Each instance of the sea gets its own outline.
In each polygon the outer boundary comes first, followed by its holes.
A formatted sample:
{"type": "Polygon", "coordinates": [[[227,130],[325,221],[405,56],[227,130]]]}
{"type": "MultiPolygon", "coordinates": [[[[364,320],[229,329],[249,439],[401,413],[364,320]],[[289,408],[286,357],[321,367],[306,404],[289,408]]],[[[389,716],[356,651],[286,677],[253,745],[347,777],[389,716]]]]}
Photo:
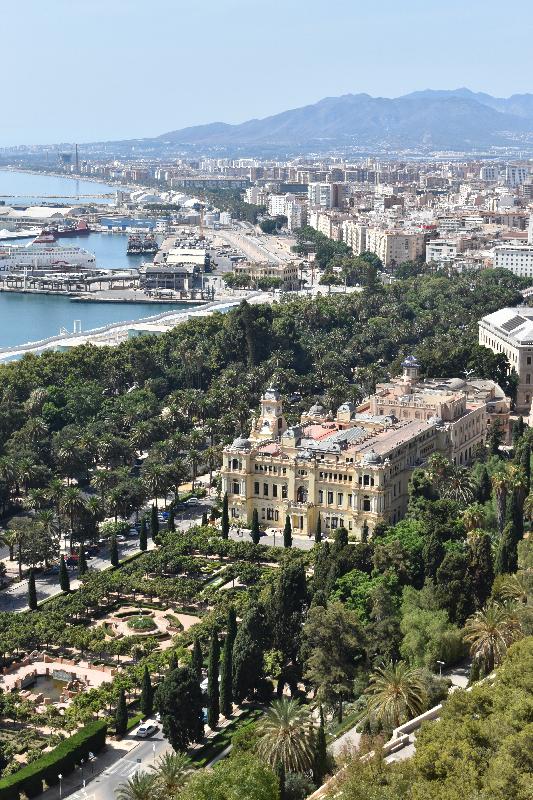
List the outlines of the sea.
{"type": "MultiPolygon", "coordinates": [[[[116,322],[132,321],[163,313],[193,307],[189,304],[161,304],[143,303],[121,304],[101,302],[82,303],[72,302],[69,298],[56,295],[35,295],[0,292],[0,349],[37,341],[59,334],[62,329],[73,331],[75,321],[80,321],[83,332],[116,322]]],[[[8,206],[16,201],[7,195],[15,195],[17,204],[37,205],[43,202],[53,202],[52,197],[72,197],[74,202],[79,195],[113,193],[113,197],[98,199],[99,203],[112,203],[117,187],[95,182],[62,177],[39,175],[22,172],[0,170],[0,198],[8,206]]],[[[92,233],[87,236],[60,239],[58,243],[79,246],[95,254],[98,267],[105,269],[136,269],[147,256],[126,256],[128,234],[92,233]]],[[[19,245],[28,244],[32,239],[20,239],[11,243],[19,245]]]]}

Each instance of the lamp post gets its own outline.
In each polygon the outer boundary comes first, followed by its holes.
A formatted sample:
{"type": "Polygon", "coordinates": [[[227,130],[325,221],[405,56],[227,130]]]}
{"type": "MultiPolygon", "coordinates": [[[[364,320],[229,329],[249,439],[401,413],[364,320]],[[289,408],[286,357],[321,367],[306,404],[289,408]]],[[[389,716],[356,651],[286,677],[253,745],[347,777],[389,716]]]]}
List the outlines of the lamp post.
{"type": "Polygon", "coordinates": [[[439,677],[442,677],[442,667],[445,666],[445,662],[438,659],[436,663],[439,665],[439,677]]]}
{"type": "Polygon", "coordinates": [[[63,776],[62,774],[58,774],[59,784],[59,796],[60,800],[62,799],[62,782],[63,776]]]}

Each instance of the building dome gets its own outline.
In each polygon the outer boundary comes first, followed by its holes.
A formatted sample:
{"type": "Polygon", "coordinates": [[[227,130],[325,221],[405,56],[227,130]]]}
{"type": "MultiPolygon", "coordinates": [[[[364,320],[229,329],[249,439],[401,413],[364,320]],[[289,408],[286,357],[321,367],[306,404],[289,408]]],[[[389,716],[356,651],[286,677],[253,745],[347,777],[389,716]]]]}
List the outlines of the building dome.
{"type": "Polygon", "coordinates": [[[341,412],[348,412],[353,413],[355,409],[355,406],[350,402],[346,402],[339,406],[338,411],[341,412]]]}
{"type": "Polygon", "coordinates": [[[377,453],[372,449],[364,454],[363,460],[363,464],[369,465],[380,464],[381,460],[377,453]]]}
{"type": "Polygon", "coordinates": [[[401,365],[404,368],[419,368],[420,366],[419,362],[418,361],[415,356],[411,355],[408,355],[404,360],[401,365]]]}
{"type": "Polygon", "coordinates": [[[252,446],[250,440],[240,436],[234,440],[232,444],[232,448],[237,449],[248,449],[252,446]]]}
{"type": "Polygon", "coordinates": [[[279,390],[275,387],[271,386],[264,391],[263,399],[273,401],[279,401],[281,397],[279,390]]]}
{"type": "Polygon", "coordinates": [[[311,416],[322,416],[325,412],[325,410],[323,406],[319,403],[315,403],[309,410],[308,415],[311,416]]]}

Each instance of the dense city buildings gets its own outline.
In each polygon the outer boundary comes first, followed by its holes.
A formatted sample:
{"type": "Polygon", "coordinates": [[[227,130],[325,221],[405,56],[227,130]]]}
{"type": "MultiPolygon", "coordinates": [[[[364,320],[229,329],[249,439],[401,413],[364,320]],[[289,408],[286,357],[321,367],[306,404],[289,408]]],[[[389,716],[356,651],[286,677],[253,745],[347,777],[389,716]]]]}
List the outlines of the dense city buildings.
{"type": "Polygon", "coordinates": [[[506,357],[510,366],[518,375],[518,383],[516,397],[516,408],[518,412],[526,414],[530,412],[533,396],[533,309],[527,306],[513,308],[504,308],[483,318],[479,323],[479,343],[497,353],[503,353],[506,357]]]}

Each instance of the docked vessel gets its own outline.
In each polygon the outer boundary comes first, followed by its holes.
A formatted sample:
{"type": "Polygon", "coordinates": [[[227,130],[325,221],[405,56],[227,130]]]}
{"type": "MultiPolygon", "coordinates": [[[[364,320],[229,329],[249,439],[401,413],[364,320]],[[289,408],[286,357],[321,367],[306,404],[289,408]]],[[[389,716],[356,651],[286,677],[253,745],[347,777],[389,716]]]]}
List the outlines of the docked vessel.
{"type": "Polygon", "coordinates": [[[152,234],[148,234],[143,237],[139,235],[132,235],[128,237],[127,255],[150,254],[158,253],[159,247],[153,235],[152,234]]]}
{"type": "Polygon", "coordinates": [[[21,270],[25,268],[34,269],[50,268],[55,269],[62,267],[68,268],[74,266],[80,269],[94,269],[96,262],[95,255],[84,249],[74,246],[59,246],[47,240],[43,243],[32,243],[26,246],[14,245],[0,247],[0,272],[21,270]]]}
{"type": "Polygon", "coordinates": [[[80,220],[76,226],[62,226],[49,228],[56,238],[75,237],[91,234],[91,229],[85,221],[80,220]]]}

